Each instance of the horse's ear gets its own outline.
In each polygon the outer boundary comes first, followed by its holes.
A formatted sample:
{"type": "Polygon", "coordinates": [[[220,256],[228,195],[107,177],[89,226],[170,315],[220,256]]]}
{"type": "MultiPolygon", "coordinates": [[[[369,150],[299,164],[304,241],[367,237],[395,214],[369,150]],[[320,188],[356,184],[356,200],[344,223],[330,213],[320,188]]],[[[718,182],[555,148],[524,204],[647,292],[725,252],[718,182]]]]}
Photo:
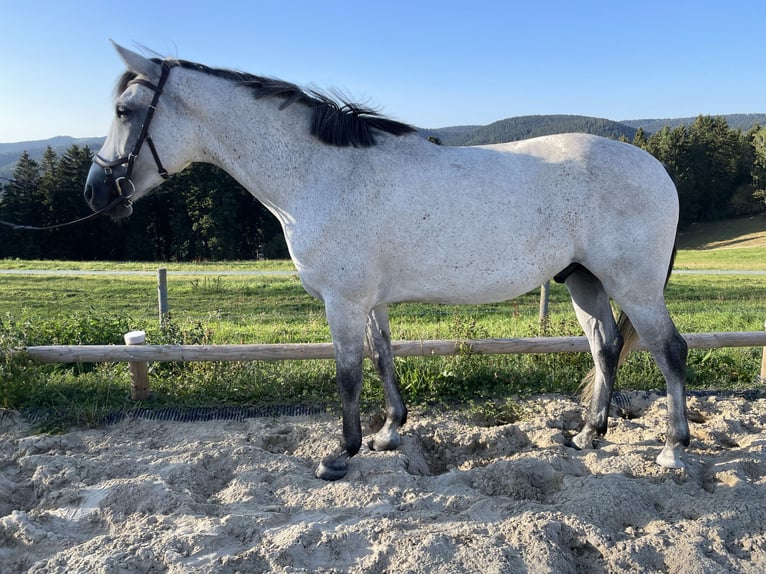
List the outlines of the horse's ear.
{"type": "Polygon", "coordinates": [[[161,66],[139,54],[121,46],[113,41],[112,42],[120,57],[131,71],[149,78],[158,78],[161,73],[161,66]]]}

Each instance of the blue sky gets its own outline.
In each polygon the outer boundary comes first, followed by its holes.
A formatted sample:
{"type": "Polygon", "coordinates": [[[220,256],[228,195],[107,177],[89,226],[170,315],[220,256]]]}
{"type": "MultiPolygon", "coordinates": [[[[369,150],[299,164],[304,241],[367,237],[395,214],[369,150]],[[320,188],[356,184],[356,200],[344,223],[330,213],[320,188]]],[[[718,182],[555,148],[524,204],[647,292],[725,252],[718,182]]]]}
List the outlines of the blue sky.
{"type": "Polygon", "coordinates": [[[163,55],[285,79],[306,87],[337,88],[399,120],[429,128],[466,124],[485,124],[508,117],[537,114],[582,114],[614,120],[766,112],[765,36],[766,1],[580,0],[347,0],[151,1],[69,0],[0,0],[0,143],[40,139],[60,135],[84,137],[105,135],[111,118],[113,85],[123,68],[109,42],[110,38],[132,49],[141,44],[163,55]]]}

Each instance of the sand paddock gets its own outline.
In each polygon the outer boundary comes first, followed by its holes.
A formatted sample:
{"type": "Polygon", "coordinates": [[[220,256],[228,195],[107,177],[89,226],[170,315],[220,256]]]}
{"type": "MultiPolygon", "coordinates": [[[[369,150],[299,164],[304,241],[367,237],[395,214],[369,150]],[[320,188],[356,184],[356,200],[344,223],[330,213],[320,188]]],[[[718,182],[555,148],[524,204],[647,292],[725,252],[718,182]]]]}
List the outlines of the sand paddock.
{"type": "Polygon", "coordinates": [[[567,436],[581,424],[582,409],[569,398],[552,395],[523,401],[524,420],[511,425],[485,427],[458,413],[430,414],[412,413],[400,451],[381,454],[364,449],[352,462],[348,478],[331,484],[313,478],[313,469],[339,438],[339,420],[330,416],[261,418],[184,423],[131,418],[103,428],[56,435],[34,434],[30,426],[12,412],[0,417],[0,566],[3,573],[290,572],[512,573],[537,572],[766,572],[766,399],[691,397],[689,403],[692,437],[684,470],[663,470],[654,463],[665,424],[665,398],[633,392],[622,416],[610,419],[610,431],[596,450],[579,452],[565,446],[567,436]]]}

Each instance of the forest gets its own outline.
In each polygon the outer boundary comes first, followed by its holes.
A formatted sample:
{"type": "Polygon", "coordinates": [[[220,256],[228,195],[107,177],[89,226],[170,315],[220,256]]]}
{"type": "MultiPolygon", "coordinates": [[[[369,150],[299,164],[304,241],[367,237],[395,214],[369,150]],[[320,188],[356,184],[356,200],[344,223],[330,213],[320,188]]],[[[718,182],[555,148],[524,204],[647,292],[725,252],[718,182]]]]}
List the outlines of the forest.
{"type": "MultiPolygon", "coordinates": [[[[48,231],[15,230],[0,225],[0,258],[136,261],[182,261],[272,259],[289,257],[281,229],[276,219],[248,192],[224,172],[210,165],[194,164],[145,196],[130,218],[116,221],[104,216],[81,224],[48,231]]],[[[17,163],[12,180],[3,186],[0,204],[0,220],[17,224],[44,226],[70,221],[91,213],[83,197],[83,190],[93,153],[88,147],[72,145],[60,158],[50,147],[38,163],[24,152],[17,163]]]]}
{"type": "MultiPolygon", "coordinates": [[[[275,218],[256,200],[227,174],[209,165],[195,164],[143,198],[129,219],[116,222],[104,217],[83,224],[50,231],[26,231],[0,226],[0,258],[138,261],[182,261],[272,259],[288,257],[281,229],[275,218]]],[[[766,126],[756,126],[746,131],[731,128],[722,116],[699,116],[689,125],[663,128],[649,134],[639,127],[630,141],[624,134],[616,137],[645,149],[665,164],[677,184],[681,208],[680,223],[681,228],[694,223],[750,215],[766,211],[766,126]]],[[[73,145],[60,155],[49,147],[39,162],[23,152],[10,180],[0,182],[0,220],[23,225],[46,226],[76,219],[89,213],[81,194],[94,152],[86,146],[73,145]]]]}

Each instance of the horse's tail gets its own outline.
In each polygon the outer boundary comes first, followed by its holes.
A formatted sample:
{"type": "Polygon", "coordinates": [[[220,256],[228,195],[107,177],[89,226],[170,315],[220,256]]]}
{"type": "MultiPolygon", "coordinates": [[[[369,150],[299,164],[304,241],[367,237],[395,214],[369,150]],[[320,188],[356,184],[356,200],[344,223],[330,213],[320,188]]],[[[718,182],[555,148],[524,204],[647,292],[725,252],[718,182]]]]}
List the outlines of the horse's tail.
{"type": "MultiPolygon", "coordinates": [[[[618,361],[618,369],[624,362],[629,354],[636,346],[640,338],[633,325],[629,317],[621,310],[617,319],[617,327],[623,339],[623,344],[618,361]]],[[[593,393],[593,387],[595,383],[595,366],[589,370],[589,371],[583,378],[578,389],[581,397],[584,402],[589,403],[593,393]]],[[[677,247],[674,245],[665,281],[665,287],[670,279],[677,251],[677,247]]]]}

